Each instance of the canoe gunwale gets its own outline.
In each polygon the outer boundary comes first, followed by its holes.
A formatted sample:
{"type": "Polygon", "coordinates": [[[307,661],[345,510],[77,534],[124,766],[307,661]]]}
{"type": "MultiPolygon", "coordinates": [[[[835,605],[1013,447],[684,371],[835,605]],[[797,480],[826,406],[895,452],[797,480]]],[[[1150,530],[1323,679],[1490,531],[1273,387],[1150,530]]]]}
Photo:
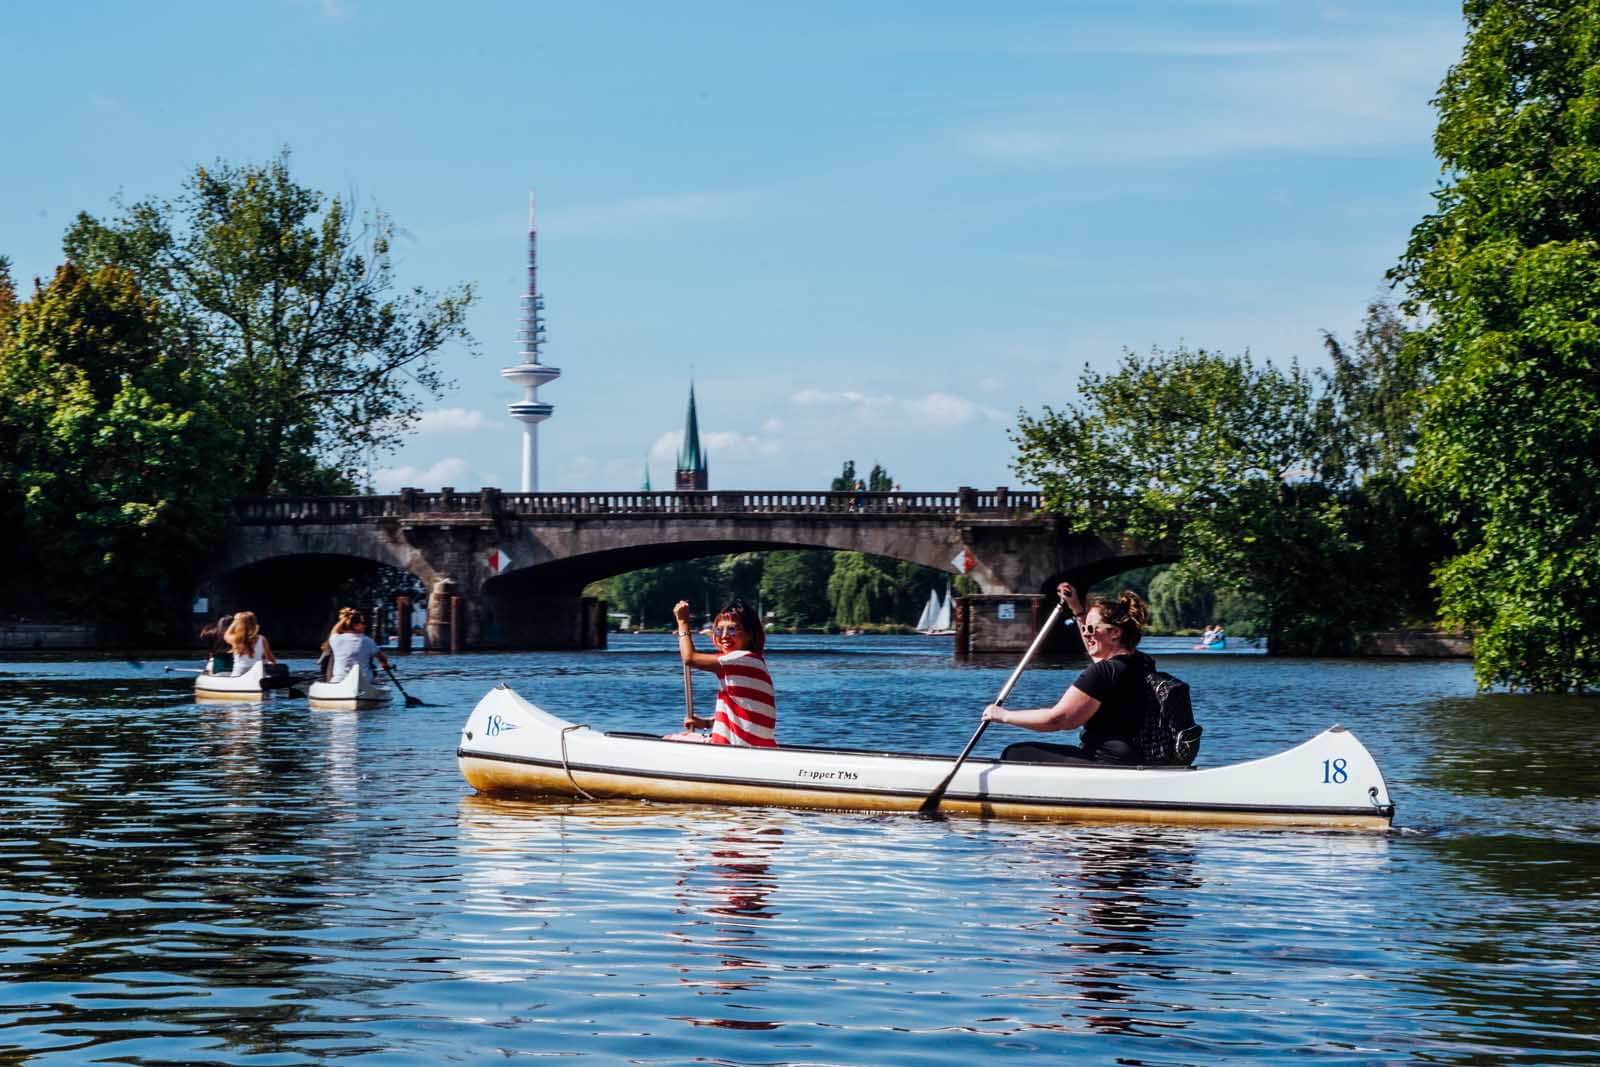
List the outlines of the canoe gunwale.
{"type": "MultiPolygon", "coordinates": [[[[885,759],[948,761],[949,755],[821,746],[785,744],[773,747],[774,751],[855,756],[885,759]]],[[[1101,771],[1133,770],[1155,772],[1192,772],[1198,769],[1190,765],[1160,765],[1092,763],[1072,765],[1074,770],[1101,771]]],[[[670,744],[699,744],[644,732],[605,731],[599,735],[605,738],[660,742],[670,744]]],[[[1060,767],[1064,764],[1035,761],[1003,761],[990,757],[971,757],[963,763],[967,766],[990,765],[1060,767]]]]}

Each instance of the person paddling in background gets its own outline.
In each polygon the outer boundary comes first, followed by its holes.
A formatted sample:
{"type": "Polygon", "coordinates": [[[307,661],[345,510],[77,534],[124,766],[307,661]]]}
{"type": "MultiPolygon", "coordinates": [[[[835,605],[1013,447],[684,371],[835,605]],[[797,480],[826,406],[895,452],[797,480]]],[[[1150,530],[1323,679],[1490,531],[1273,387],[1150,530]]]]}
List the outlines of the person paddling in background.
{"type": "Polygon", "coordinates": [[[249,672],[259,661],[271,665],[277,662],[271,650],[270,644],[261,630],[255,614],[249,611],[240,611],[235,614],[225,633],[225,640],[233,656],[232,676],[237,677],[249,672]]]}
{"type": "Polygon", "coordinates": [[[382,664],[386,670],[389,666],[387,658],[365,631],[364,615],[352,607],[344,607],[339,610],[338,618],[328,640],[329,650],[332,654],[332,664],[328,681],[338,681],[344,678],[354,666],[360,666],[369,680],[374,676],[373,660],[382,664]]]}
{"type": "Polygon", "coordinates": [[[233,664],[233,657],[227,643],[225,635],[233,619],[233,615],[223,615],[214,622],[207,624],[200,632],[200,638],[207,648],[208,658],[204,673],[215,675],[225,675],[231,672],[233,664]]]}
{"type": "Polygon", "coordinates": [[[1027,741],[1006,747],[1001,759],[1036,762],[1137,764],[1142,761],[1141,732],[1148,700],[1146,677],[1156,668],[1153,659],[1136,649],[1148,620],[1148,608],[1138,595],[1127,590],[1114,599],[1096,597],[1085,611],[1072,584],[1063,581],[1057,591],[1076,620],[1092,665],[1077,676],[1053,707],[1013,710],[991,703],[982,714],[985,720],[1045,732],[1083,728],[1078,746],[1027,741]]]}
{"type": "MultiPolygon", "coordinates": [[[[764,629],[755,611],[737,598],[719,611],[712,622],[712,639],[716,654],[696,653],[689,623],[690,607],[687,601],[679,601],[673,608],[681,661],[689,667],[714,673],[720,681],[713,718],[709,720],[689,713],[683,725],[689,731],[710,727],[709,743],[751,747],[776,747],[775,733],[776,715],[774,688],[764,660],[764,629]]],[[[674,735],[675,739],[700,739],[700,735],[674,735]]]]}

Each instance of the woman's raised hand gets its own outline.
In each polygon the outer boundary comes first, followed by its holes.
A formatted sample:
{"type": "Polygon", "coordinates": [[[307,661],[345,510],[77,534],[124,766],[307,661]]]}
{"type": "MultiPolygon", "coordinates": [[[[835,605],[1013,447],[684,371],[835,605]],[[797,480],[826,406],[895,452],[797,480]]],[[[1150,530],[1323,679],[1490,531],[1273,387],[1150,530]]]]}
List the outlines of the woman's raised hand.
{"type": "Polygon", "coordinates": [[[673,606],[673,615],[676,621],[682,626],[686,626],[690,616],[690,604],[685,600],[680,600],[673,606]]]}

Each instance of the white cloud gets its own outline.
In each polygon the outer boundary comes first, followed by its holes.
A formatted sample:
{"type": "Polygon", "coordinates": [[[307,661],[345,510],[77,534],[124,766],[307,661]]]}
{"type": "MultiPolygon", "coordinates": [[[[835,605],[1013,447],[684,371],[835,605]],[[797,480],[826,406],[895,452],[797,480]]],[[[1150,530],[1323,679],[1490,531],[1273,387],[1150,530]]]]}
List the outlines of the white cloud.
{"type": "Polygon", "coordinates": [[[652,445],[649,454],[652,460],[665,460],[675,464],[682,445],[683,435],[680,431],[670,431],[659,436],[652,445]]]}
{"type": "Polygon", "coordinates": [[[886,395],[871,395],[855,391],[828,392],[809,388],[791,395],[790,401],[800,407],[835,411],[852,420],[870,416],[877,428],[888,430],[897,419],[903,428],[959,425],[984,420],[1000,422],[1006,419],[1002,413],[953,394],[936,392],[903,398],[886,395]]]}
{"type": "Polygon", "coordinates": [[[774,435],[781,433],[784,428],[784,424],[782,420],[777,418],[768,418],[762,423],[761,430],[763,434],[774,435]]]}
{"type": "Polygon", "coordinates": [[[931,393],[905,401],[904,408],[915,417],[931,423],[946,425],[959,425],[969,423],[990,416],[978,405],[964,398],[945,393],[931,393]]]}
{"type": "Polygon", "coordinates": [[[483,429],[486,423],[486,418],[482,411],[460,408],[446,408],[422,412],[415,426],[415,433],[426,434],[470,433],[483,429]]]}
{"type": "Polygon", "coordinates": [[[391,493],[405,487],[436,489],[446,485],[465,489],[463,476],[467,473],[468,463],[460,457],[447,457],[426,468],[406,465],[379,469],[373,472],[374,487],[380,492],[391,493]]]}
{"type": "Polygon", "coordinates": [[[865,413],[883,410],[894,406],[894,398],[886,395],[873,396],[856,391],[844,391],[830,392],[807,387],[791,395],[790,402],[803,407],[842,407],[865,413]]]}
{"type": "MultiPolygon", "coordinates": [[[[709,460],[718,463],[739,463],[741,459],[755,457],[770,458],[782,455],[785,450],[781,438],[768,434],[752,435],[729,431],[708,431],[701,434],[702,446],[709,460]]],[[[683,436],[682,431],[670,431],[659,436],[650,448],[650,459],[668,462],[675,467],[682,446],[683,436]]]]}
{"type": "Polygon", "coordinates": [[[782,442],[769,437],[760,437],[724,431],[703,434],[708,455],[717,457],[723,462],[737,462],[743,458],[757,456],[769,458],[781,455],[783,451],[782,442]]]}
{"type": "MultiPolygon", "coordinates": [[[[968,154],[1001,162],[1089,166],[1197,159],[1275,150],[1327,153],[1412,146],[1429,138],[1435,118],[1428,102],[1437,86],[1438,74],[1458,55],[1462,36],[1458,22],[1394,24],[1378,34],[1365,27],[1360,38],[1330,35],[1292,44],[1270,41],[1255,49],[1238,42],[1206,46],[1182,54],[1229,58],[1196,76],[1144,85],[1140,96],[1114,108],[1088,90],[975,124],[955,133],[956,144],[968,154]]],[[[1149,43],[1129,45],[1128,51],[1159,52],[1163,46],[1149,43]]]]}

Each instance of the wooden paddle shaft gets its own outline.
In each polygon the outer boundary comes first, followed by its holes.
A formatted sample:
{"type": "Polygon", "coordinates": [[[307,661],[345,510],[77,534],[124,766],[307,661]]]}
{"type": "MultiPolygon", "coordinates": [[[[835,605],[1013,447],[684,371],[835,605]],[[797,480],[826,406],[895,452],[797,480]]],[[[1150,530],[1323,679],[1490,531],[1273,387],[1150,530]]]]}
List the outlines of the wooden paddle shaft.
{"type": "Polygon", "coordinates": [[[1059,601],[1044,625],[1036,635],[1020,661],[1001,690],[994,703],[1003,704],[1023,671],[1034,656],[1046,637],[1054,628],[1065,607],[1065,603],[1059,601]]]}
{"type": "MultiPolygon", "coordinates": [[[[1064,600],[1059,602],[1035,637],[993,703],[1003,704],[1023,671],[1034,656],[1046,637],[1055,626],[1065,607],[1064,600]]],[[[937,809],[940,800],[959,769],[978,742],[990,722],[984,718],[955,761],[950,771],[924,801],[919,810],[924,813],[930,813],[937,809]]]]}
{"type": "Polygon", "coordinates": [[[685,729],[692,729],[694,717],[692,691],[691,668],[688,663],[683,663],[683,670],[684,692],[686,705],[685,724],[685,729]]]}

